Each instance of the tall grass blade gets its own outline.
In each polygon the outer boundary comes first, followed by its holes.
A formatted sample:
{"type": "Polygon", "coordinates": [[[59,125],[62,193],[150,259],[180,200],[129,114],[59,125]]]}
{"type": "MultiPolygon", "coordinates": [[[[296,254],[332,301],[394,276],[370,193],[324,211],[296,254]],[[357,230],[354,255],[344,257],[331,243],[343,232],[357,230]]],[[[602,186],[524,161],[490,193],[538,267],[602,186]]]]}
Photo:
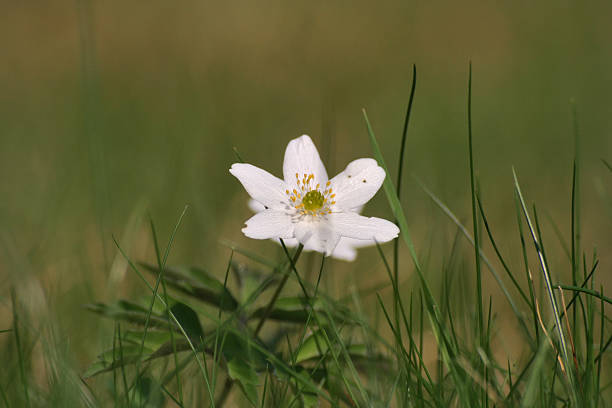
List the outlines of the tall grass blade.
{"type": "Polygon", "coordinates": [[[468,130],[469,159],[471,199],[473,230],[475,257],[476,273],[477,310],[478,324],[477,330],[481,335],[479,340],[480,344],[484,344],[484,340],[483,335],[485,331],[484,328],[483,315],[482,292],[481,260],[480,255],[480,238],[479,234],[477,213],[476,206],[476,193],[474,167],[473,147],[472,124],[472,64],[470,60],[469,68],[468,87],[467,114],[468,130]]]}
{"type": "Polygon", "coordinates": [[[375,157],[379,164],[385,171],[387,175],[383,184],[384,190],[394,216],[399,225],[402,236],[408,247],[416,268],[420,270],[420,266],[413,242],[410,235],[407,222],[397,194],[397,192],[389,176],[389,171],[372,128],[365,109],[361,109],[366,123],[368,133],[375,157]]]}
{"type": "Polygon", "coordinates": [[[15,289],[12,287],[10,292],[12,309],[13,319],[13,331],[17,350],[17,354],[19,366],[20,379],[23,387],[25,406],[31,407],[28,383],[25,370],[25,357],[19,326],[19,315],[17,311],[17,304],[16,300],[15,289]]]}
{"type": "Polygon", "coordinates": [[[538,239],[522,194],[516,173],[513,168],[513,173],[515,185],[515,189],[519,199],[536,250],[544,278],[546,289],[551,305],[559,339],[562,358],[566,369],[566,373],[570,387],[570,395],[576,405],[578,400],[574,386],[574,380],[571,368],[571,362],[567,350],[567,343],[560,319],[560,313],[555,294],[552,286],[552,282],[541,244],[538,239]]]}

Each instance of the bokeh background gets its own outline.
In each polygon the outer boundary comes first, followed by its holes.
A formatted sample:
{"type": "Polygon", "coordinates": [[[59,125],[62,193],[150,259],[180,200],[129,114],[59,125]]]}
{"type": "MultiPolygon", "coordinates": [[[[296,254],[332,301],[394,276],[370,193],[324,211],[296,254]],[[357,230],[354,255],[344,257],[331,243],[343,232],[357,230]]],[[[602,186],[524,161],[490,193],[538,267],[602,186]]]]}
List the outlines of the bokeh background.
{"type": "MultiPolygon", "coordinates": [[[[52,323],[73,366],[83,370],[112,339],[112,325],[84,311],[83,303],[146,295],[146,290],[118,254],[113,236],[135,260],[155,261],[147,217],[154,219],[163,246],[185,205],[189,206],[168,263],[198,265],[221,277],[231,250],[219,242],[224,239],[273,258],[281,256],[274,243],[248,240],[239,231],[248,216],[247,195],[227,170],[236,159],[233,148],[247,161],[280,175],[286,142],[304,133],[312,136],[333,175],[352,159],[372,156],[361,110],[366,108],[394,176],[413,63],[418,71],[415,102],[409,130],[402,197],[417,250],[427,260],[432,280],[449,254],[456,229],[410,177],[414,173],[470,227],[471,223],[466,111],[468,63],[473,62],[473,124],[476,167],[486,212],[502,251],[518,269],[521,261],[513,198],[512,165],[516,169],[528,201],[537,203],[554,273],[559,279],[569,276],[570,268],[554,227],[569,241],[572,169],[575,146],[572,100],[577,111],[581,167],[582,245],[589,256],[596,249],[608,278],[612,256],[612,175],[600,159],[612,160],[612,3],[603,1],[463,1],[303,2],[113,1],[0,2],[0,325],[11,326],[9,287],[14,287],[35,325],[52,323]]],[[[340,295],[388,281],[375,249],[365,249],[355,264],[329,262],[325,288],[340,295]]],[[[392,217],[382,192],[365,209],[366,214],[392,217]]],[[[467,260],[457,266],[459,279],[469,292],[474,278],[467,260]]],[[[508,310],[495,285],[486,285],[500,317],[508,310]]],[[[412,272],[406,250],[402,253],[404,290],[410,290],[412,272]]],[[[459,241],[467,255],[471,250],[465,241],[459,241]]],[[[314,255],[301,262],[319,263],[314,255]]],[[[235,260],[250,263],[237,254],[235,260]]]]}

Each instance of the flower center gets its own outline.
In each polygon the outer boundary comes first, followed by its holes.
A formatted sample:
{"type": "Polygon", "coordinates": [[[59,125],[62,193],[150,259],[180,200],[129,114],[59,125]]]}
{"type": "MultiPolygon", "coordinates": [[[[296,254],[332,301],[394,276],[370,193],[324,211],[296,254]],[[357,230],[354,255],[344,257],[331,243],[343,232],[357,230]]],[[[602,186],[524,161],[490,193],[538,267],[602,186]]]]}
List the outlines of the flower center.
{"type": "Polygon", "coordinates": [[[325,201],[325,197],[317,190],[312,190],[307,193],[302,200],[302,204],[307,211],[315,211],[321,208],[325,201]]]}
{"type": "Polygon", "coordinates": [[[322,192],[320,189],[320,184],[315,185],[314,178],[314,174],[303,174],[302,179],[296,172],[296,177],[297,189],[293,189],[293,193],[286,189],[286,193],[291,201],[291,205],[297,210],[300,215],[320,216],[330,214],[331,210],[330,206],[336,204],[333,200],[335,196],[333,193],[328,180],[322,192]]]}

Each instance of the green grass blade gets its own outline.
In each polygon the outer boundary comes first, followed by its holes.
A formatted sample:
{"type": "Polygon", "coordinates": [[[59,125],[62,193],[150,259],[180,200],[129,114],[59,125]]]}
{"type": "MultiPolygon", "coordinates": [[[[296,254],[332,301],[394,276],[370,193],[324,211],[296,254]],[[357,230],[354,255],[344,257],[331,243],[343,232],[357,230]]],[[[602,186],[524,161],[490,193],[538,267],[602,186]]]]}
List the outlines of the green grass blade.
{"type": "Polygon", "coordinates": [[[472,63],[470,62],[469,67],[468,90],[467,112],[468,130],[469,160],[471,195],[471,200],[474,242],[476,273],[476,280],[477,302],[478,330],[480,334],[480,344],[484,344],[484,328],[483,315],[482,292],[481,260],[480,253],[480,240],[476,207],[476,193],[474,167],[473,148],[472,121],[472,115],[471,111],[472,101],[472,63]]]}
{"type": "MultiPolygon", "coordinates": [[[[496,282],[502,291],[523,329],[525,334],[529,340],[530,344],[534,345],[530,335],[524,318],[498,273],[488,258],[479,247],[479,255],[493,276],[496,282]]],[[[417,183],[423,190],[445,214],[455,224],[470,243],[471,245],[475,247],[475,242],[466,227],[462,224],[454,213],[432,192],[423,184],[422,184],[418,178],[414,177],[417,183]]]]}
{"type": "Polygon", "coordinates": [[[559,339],[562,358],[566,369],[566,373],[570,387],[570,394],[575,404],[578,400],[575,388],[571,362],[567,350],[567,341],[561,323],[558,303],[552,286],[551,279],[547,264],[543,253],[541,244],[538,239],[528,211],[524,201],[516,173],[513,168],[513,173],[515,185],[515,189],[518,195],[523,212],[526,219],[537,254],[544,278],[546,288],[551,305],[559,339]]]}
{"type": "Polygon", "coordinates": [[[375,157],[379,164],[385,171],[387,175],[384,181],[383,186],[384,190],[394,216],[400,227],[400,232],[404,240],[408,247],[414,263],[416,267],[420,270],[420,267],[414,245],[409,232],[408,225],[395,188],[392,181],[389,176],[389,171],[372,128],[365,109],[361,109],[366,123],[368,133],[375,157]]]}
{"type": "Polygon", "coordinates": [[[503,257],[494,238],[487,219],[478,192],[477,195],[477,201],[479,209],[487,234],[496,254],[504,269],[511,280],[514,286],[520,294],[522,299],[531,307],[531,304],[527,296],[514,276],[511,271],[503,257]]]}
{"type": "Polygon", "coordinates": [[[10,295],[11,295],[11,299],[13,318],[13,329],[17,350],[17,354],[19,366],[20,377],[23,389],[25,402],[26,406],[29,407],[31,406],[28,386],[26,374],[25,369],[25,365],[23,347],[20,334],[19,325],[19,315],[17,309],[16,297],[14,288],[11,288],[10,295]]]}
{"type": "Polygon", "coordinates": [[[594,290],[582,287],[575,286],[571,285],[558,284],[554,286],[561,289],[584,293],[590,295],[603,301],[607,303],[612,304],[612,299],[594,290]]]}
{"type": "MultiPolygon", "coordinates": [[[[412,82],[408,104],[404,122],[400,147],[398,162],[398,171],[396,181],[396,190],[398,198],[401,200],[401,191],[403,171],[405,149],[409,124],[416,87],[416,66],[413,64],[412,75],[412,82]]],[[[393,245],[393,275],[396,282],[399,282],[399,240],[395,239],[393,245]]],[[[401,330],[399,323],[399,306],[396,298],[395,297],[394,310],[395,324],[401,332],[401,330]]],[[[396,219],[396,223],[399,228],[399,223],[396,219]]]]}

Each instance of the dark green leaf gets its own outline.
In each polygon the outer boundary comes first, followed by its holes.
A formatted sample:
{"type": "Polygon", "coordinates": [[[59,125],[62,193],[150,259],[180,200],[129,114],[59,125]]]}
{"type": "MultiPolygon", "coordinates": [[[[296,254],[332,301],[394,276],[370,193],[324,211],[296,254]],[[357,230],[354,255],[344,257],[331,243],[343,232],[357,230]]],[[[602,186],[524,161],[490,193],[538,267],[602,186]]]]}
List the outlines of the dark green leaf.
{"type": "MultiPolygon", "coordinates": [[[[309,308],[305,297],[286,297],[277,300],[274,307],[267,318],[280,321],[296,323],[306,323],[309,315],[309,308]]],[[[354,323],[346,308],[339,304],[329,302],[321,298],[317,298],[314,302],[314,310],[321,312],[327,309],[330,315],[339,321],[346,323],[354,323]]],[[[251,316],[251,318],[259,318],[265,313],[265,306],[256,310],[251,316]]],[[[320,313],[320,323],[325,323],[325,317],[328,313],[320,313]]]]}
{"type": "MultiPolygon", "coordinates": [[[[318,359],[322,356],[328,353],[329,348],[322,333],[318,330],[306,339],[298,351],[296,357],[296,363],[300,363],[312,359],[318,359]]],[[[355,344],[346,346],[347,351],[352,358],[363,358],[367,356],[367,347],[363,344],[355,344]]]]}
{"type": "MultiPolygon", "coordinates": [[[[221,282],[205,271],[196,267],[165,267],[163,273],[164,280],[168,285],[181,292],[202,301],[213,305],[227,311],[232,311],[237,308],[238,303],[232,294],[221,282]]],[[[159,267],[144,263],[139,263],[145,270],[157,276],[159,272],[159,267]]]]}
{"type": "MultiPolygon", "coordinates": [[[[147,317],[148,310],[140,305],[123,300],[120,300],[112,304],[99,303],[87,304],[85,308],[93,312],[112,319],[117,320],[126,321],[133,324],[144,325],[147,317]]],[[[168,329],[171,325],[168,322],[165,316],[152,312],[150,318],[149,326],[168,329]]]]}
{"type": "Polygon", "coordinates": [[[200,342],[204,337],[204,333],[197,314],[192,308],[182,303],[178,302],[171,307],[171,311],[191,341],[196,344],[200,342]]]}

